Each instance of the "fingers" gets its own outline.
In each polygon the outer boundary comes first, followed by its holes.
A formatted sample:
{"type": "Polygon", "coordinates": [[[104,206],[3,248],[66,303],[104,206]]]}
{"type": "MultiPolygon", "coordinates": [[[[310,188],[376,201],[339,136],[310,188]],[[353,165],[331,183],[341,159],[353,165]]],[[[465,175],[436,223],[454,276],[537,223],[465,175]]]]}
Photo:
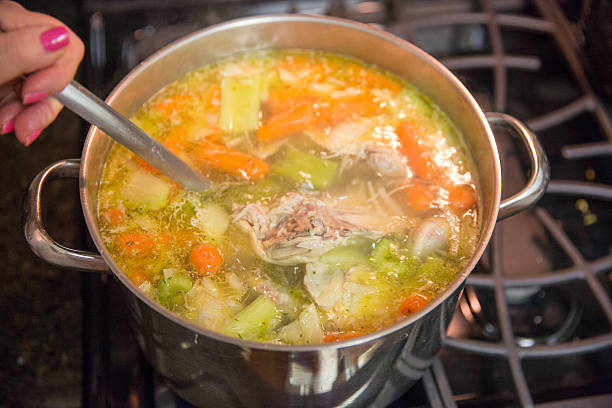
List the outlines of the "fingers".
{"type": "Polygon", "coordinates": [[[41,92],[50,95],[56,94],[63,89],[73,78],[84,54],[84,45],[77,36],[70,32],[70,43],[62,54],[49,66],[39,70],[29,75],[23,82],[21,93],[22,99],[27,103],[28,99],[28,95],[34,95],[41,92]]]}
{"type": "Polygon", "coordinates": [[[4,105],[0,108],[0,134],[5,134],[10,132],[14,130],[14,120],[18,114],[23,108],[22,104],[19,100],[15,100],[11,102],[4,105]]]}
{"type": "Polygon", "coordinates": [[[0,56],[3,61],[11,62],[0,64],[0,84],[17,78],[23,74],[28,74],[51,65],[56,62],[64,51],[70,40],[70,34],[67,28],[60,26],[46,26],[27,27],[12,31],[6,32],[0,34],[0,56]]]}
{"type": "Polygon", "coordinates": [[[0,66],[0,133],[4,134],[13,131],[19,140],[27,146],[37,137],[41,130],[49,124],[57,115],[63,106],[55,100],[48,97],[63,89],[74,76],[84,53],[83,43],[76,35],[59,21],[47,15],[28,11],[17,3],[0,0],[0,66]]]}
{"type": "Polygon", "coordinates": [[[62,25],[60,21],[50,16],[44,14],[28,11],[20,5],[11,1],[0,1],[0,31],[12,31],[31,26],[38,26],[49,25],[53,26],[62,25]]]}
{"type": "Polygon", "coordinates": [[[43,128],[52,122],[62,108],[61,104],[48,96],[61,91],[72,79],[84,54],[84,47],[80,39],[70,30],[60,22],[52,17],[42,14],[28,11],[15,2],[0,1],[0,67],[0,133],[15,132],[17,139],[27,146],[37,138],[43,128]],[[28,76],[22,79],[25,73],[28,76]]]}
{"type": "Polygon", "coordinates": [[[26,146],[28,146],[40,135],[41,131],[55,119],[62,108],[62,105],[54,99],[50,98],[45,98],[37,103],[24,107],[13,120],[15,134],[18,140],[26,146]]]}

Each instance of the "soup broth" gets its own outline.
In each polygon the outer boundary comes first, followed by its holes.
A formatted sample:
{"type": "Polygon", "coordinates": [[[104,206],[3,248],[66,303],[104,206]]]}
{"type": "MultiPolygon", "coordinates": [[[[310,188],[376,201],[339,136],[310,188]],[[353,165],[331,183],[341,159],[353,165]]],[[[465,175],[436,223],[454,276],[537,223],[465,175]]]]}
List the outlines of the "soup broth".
{"type": "Polygon", "coordinates": [[[131,120],[213,181],[210,189],[202,193],[188,192],[117,143],[107,159],[99,191],[98,220],[103,241],[119,266],[141,290],[173,312],[205,328],[242,339],[289,344],[312,344],[337,341],[375,331],[420,310],[451,282],[473,255],[480,230],[479,193],[473,165],[458,131],[440,109],[414,87],[393,74],[346,56],[303,50],[277,50],[243,54],[202,67],[161,90],[135,114],[131,120]]]}

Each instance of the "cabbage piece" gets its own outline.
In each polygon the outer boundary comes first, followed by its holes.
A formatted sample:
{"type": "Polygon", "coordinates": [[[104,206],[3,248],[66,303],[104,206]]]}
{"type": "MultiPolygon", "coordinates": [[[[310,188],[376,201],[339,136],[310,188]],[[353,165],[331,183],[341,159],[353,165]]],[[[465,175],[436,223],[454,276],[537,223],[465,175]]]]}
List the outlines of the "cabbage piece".
{"type": "Polygon", "coordinates": [[[319,259],[321,262],[332,265],[336,265],[342,267],[348,267],[359,264],[366,264],[369,262],[368,258],[361,249],[354,246],[339,246],[322,255],[319,259]]]}
{"type": "Polygon", "coordinates": [[[195,216],[191,219],[191,224],[203,232],[210,239],[216,241],[220,241],[223,237],[230,223],[229,215],[223,207],[214,203],[205,203],[195,209],[195,216]]]}
{"type": "Polygon", "coordinates": [[[340,268],[322,263],[310,263],[306,264],[306,272],[304,276],[304,284],[307,290],[317,305],[326,308],[332,307],[341,299],[342,293],[342,287],[344,280],[344,274],[340,268]]]}
{"type": "Polygon", "coordinates": [[[330,159],[326,159],[300,151],[294,148],[288,147],[285,151],[283,157],[271,166],[272,173],[276,174],[299,183],[304,183],[317,189],[326,189],[331,186],[335,179],[338,171],[338,163],[330,159]]]}
{"type": "Polygon", "coordinates": [[[242,307],[240,300],[246,290],[240,286],[235,286],[230,282],[231,278],[229,273],[226,277],[228,282],[219,282],[207,277],[201,278],[185,296],[185,301],[186,315],[191,319],[208,329],[213,330],[217,330],[234,316],[242,307]]]}
{"type": "Polygon", "coordinates": [[[372,296],[377,296],[377,291],[375,287],[373,287],[349,281],[345,283],[343,287],[342,298],[343,305],[349,310],[349,314],[354,317],[358,317],[373,312],[368,306],[367,300],[373,300],[372,296]]]}
{"type": "Polygon", "coordinates": [[[314,304],[310,304],[302,311],[297,319],[280,329],[279,333],[279,337],[283,342],[293,344],[311,344],[322,343],[324,338],[324,334],[317,310],[314,304]]]}

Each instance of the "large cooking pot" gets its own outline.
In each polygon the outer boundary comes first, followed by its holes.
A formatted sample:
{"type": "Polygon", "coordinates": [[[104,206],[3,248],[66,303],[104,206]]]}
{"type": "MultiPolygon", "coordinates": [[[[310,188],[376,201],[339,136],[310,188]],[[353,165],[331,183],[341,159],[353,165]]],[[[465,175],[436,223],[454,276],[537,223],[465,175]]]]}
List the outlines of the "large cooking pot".
{"type": "Polygon", "coordinates": [[[98,189],[105,161],[114,142],[93,126],[90,130],[80,160],[64,160],[49,166],[33,180],[27,199],[25,232],[27,240],[37,255],[58,266],[93,271],[104,271],[109,268],[122,284],[137,340],[152,365],[176,393],[191,403],[202,406],[343,406],[384,405],[420,377],[438,351],[464,282],[484,251],[497,221],[531,205],[544,193],[549,178],[547,160],[534,135],[515,119],[503,114],[483,114],[473,98],[458,80],[436,60],[411,44],[373,27],[334,18],[294,15],[276,15],[242,19],[211,27],[188,36],[162,49],[137,67],[114,89],[106,101],[128,117],[161,88],[204,64],[242,51],[270,48],[296,48],[315,49],[351,55],[379,65],[407,79],[440,106],[461,131],[477,166],[482,195],[481,209],[482,225],[476,251],[470,261],[449,287],[420,311],[391,326],[364,336],[330,344],[291,346],[244,341],[209,331],[173,314],[148,297],[133,284],[113,260],[100,235],[96,214],[98,189]],[[78,177],[82,207],[89,231],[100,254],[78,251],[61,246],[46,233],[41,217],[41,191],[48,180],[63,177],[78,177]],[[532,174],[525,188],[513,197],[500,202],[501,177],[498,153],[490,125],[507,127],[525,143],[531,159],[532,174]]]}

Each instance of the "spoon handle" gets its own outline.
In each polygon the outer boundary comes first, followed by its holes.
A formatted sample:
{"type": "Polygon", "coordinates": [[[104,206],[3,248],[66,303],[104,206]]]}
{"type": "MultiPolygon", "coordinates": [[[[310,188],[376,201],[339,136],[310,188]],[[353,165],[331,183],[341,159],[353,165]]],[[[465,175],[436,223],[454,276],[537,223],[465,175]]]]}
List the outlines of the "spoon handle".
{"type": "Polygon", "coordinates": [[[202,191],[210,187],[210,182],[203,175],[196,171],[165,147],[142,130],[124,116],[119,113],[76,81],[72,81],[63,90],[54,96],[59,102],[85,120],[94,125],[107,134],[119,143],[126,147],[185,188],[192,191],[202,191]]]}

